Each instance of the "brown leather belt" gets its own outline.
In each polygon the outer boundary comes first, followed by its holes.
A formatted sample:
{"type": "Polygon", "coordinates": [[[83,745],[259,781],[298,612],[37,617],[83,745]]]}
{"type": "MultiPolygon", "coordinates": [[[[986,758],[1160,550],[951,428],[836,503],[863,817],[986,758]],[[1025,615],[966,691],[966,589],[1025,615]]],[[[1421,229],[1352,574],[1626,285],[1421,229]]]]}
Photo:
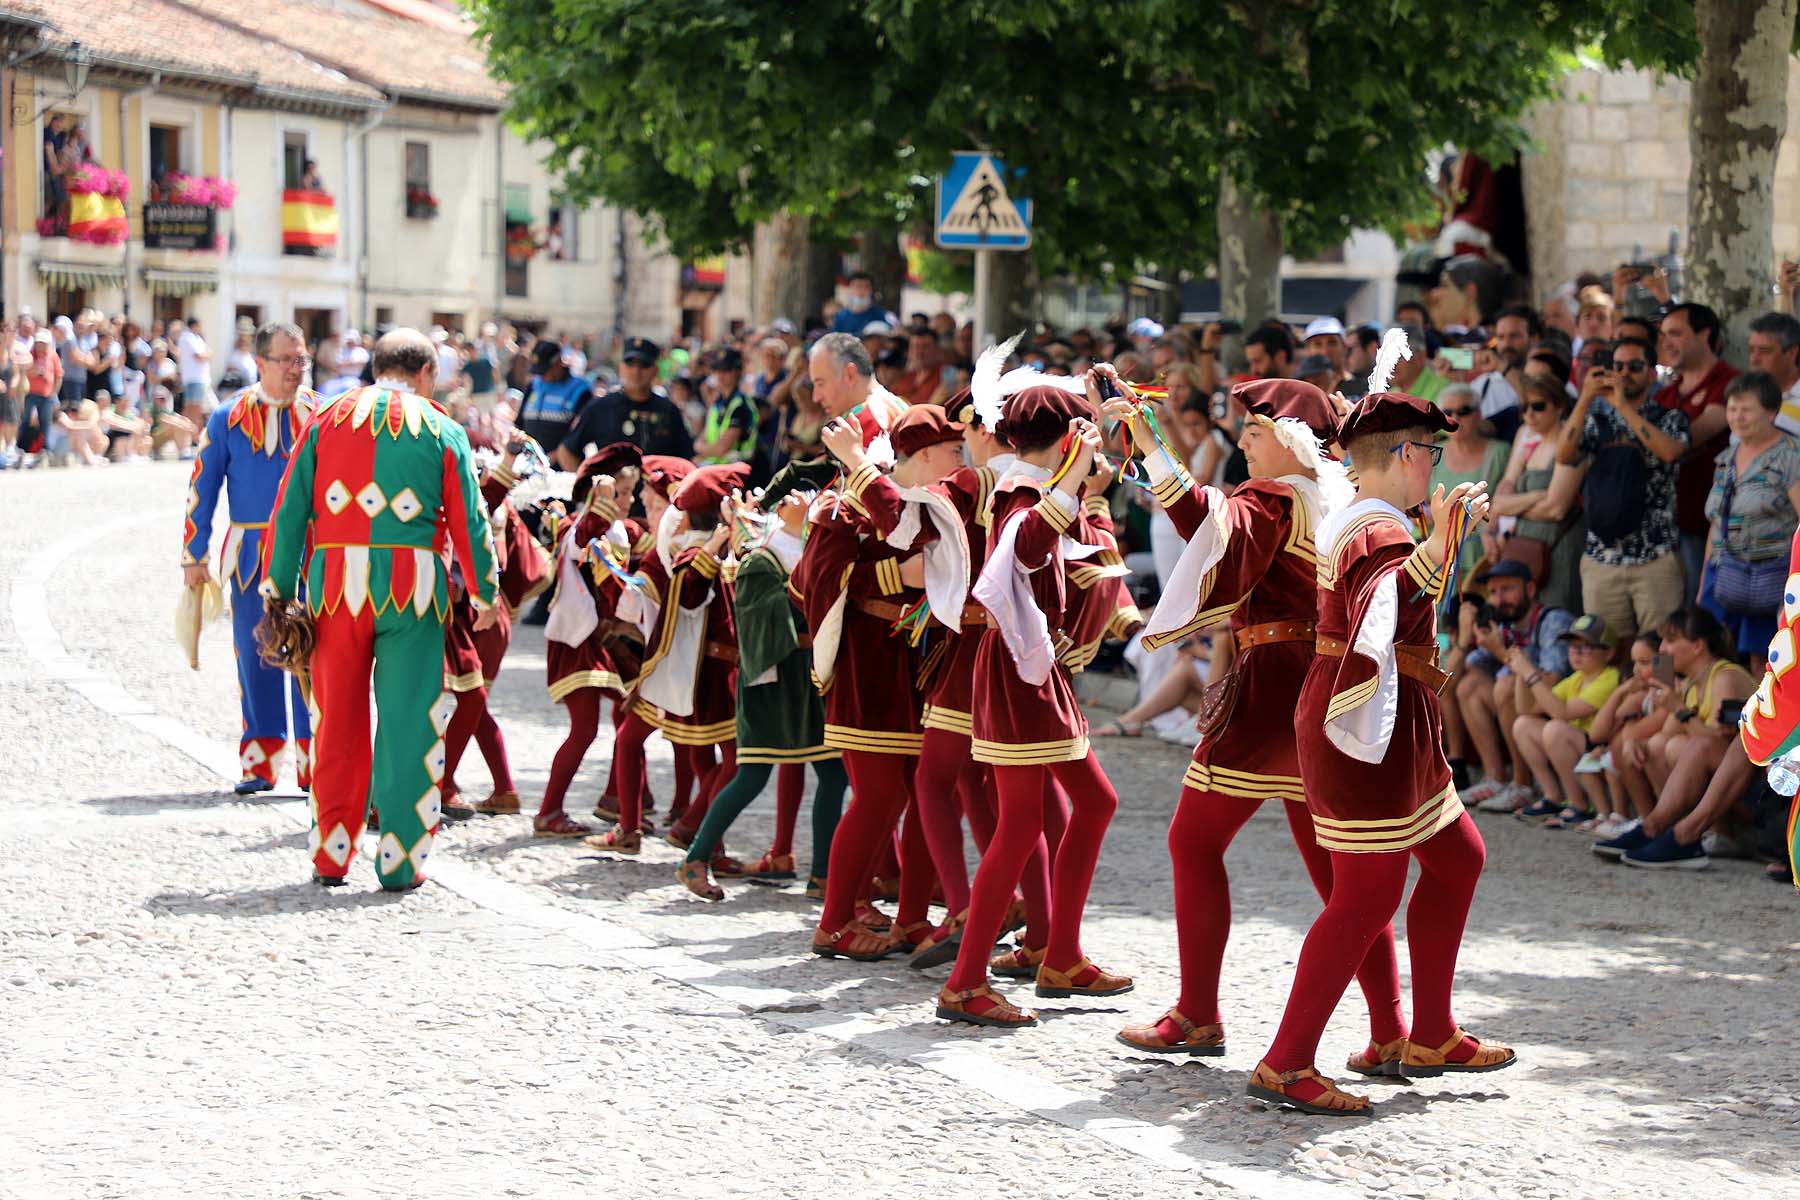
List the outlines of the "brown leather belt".
{"type": "Polygon", "coordinates": [[[1247,650],[1253,646],[1286,643],[1311,642],[1315,640],[1315,623],[1306,621],[1286,621],[1265,623],[1240,629],[1235,632],[1236,644],[1240,650],[1247,650]]]}
{"type": "MultiPolygon", "coordinates": [[[[1395,645],[1397,668],[1400,674],[1411,678],[1425,685],[1435,694],[1440,694],[1452,676],[1436,666],[1436,646],[1395,645]]],[[[1320,634],[1316,639],[1316,651],[1319,655],[1342,658],[1348,651],[1347,643],[1320,634]]]]}
{"type": "Polygon", "coordinates": [[[899,604],[875,599],[864,599],[855,602],[856,609],[871,617],[890,622],[899,621],[905,614],[905,608],[899,604]]]}
{"type": "Polygon", "coordinates": [[[962,609],[960,624],[964,627],[975,626],[987,626],[992,623],[988,610],[981,604],[974,602],[967,602],[962,609]]]}
{"type": "Polygon", "coordinates": [[[711,658],[735,664],[739,661],[738,649],[734,646],[727,644],[708,641],[703,648],[705,656],[711,658]]]}

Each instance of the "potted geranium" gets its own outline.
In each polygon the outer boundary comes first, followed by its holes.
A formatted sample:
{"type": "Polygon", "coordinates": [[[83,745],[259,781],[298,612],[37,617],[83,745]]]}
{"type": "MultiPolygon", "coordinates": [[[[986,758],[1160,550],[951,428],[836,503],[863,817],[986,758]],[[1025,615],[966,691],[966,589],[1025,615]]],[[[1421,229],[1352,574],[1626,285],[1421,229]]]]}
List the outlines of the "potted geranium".
{"type": "Polygon", "coordinates": [[[437,215],[439,208],[439,201],[427,188],[419,186],[409,186],[405,192],[406,214],[409,219],[431,219],[437,215]]]}

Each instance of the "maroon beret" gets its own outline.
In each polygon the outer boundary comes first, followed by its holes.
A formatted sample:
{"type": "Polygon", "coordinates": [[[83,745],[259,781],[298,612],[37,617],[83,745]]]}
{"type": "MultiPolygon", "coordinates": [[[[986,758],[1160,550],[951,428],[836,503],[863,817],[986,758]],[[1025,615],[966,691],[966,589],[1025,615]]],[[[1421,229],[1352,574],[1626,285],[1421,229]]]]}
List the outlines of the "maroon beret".
{"type": "Polygon", "coordinates": [[[684,512],[701,513],[716,511],[722,501],[736,491],[747,487],[751,469],[748,463],[709,464],[693,470],[680,485],[672,498],[673,506],[684,512]]]}
{"type": "Polygon", "coordinates": [[[1338,431],[1337,440],[1340,445],[1346,445],[1358,438],[1378,434],[1420,428],[1433,432],[1454,430],[1458,424],[1449,418],[1434,404],[1418,397],[1403,393],[1375,393],[1360,399],[1345,417],[1338,431]]]}
{"type": "Polygon", "coordinates": [[[696,469],[692,462],[678,457],[658,455],[644,455],[641,464],[645,482],[666,501],[671,500],[675,489],[696,469]]]}
{"type": "Polygon", "coordinates": [[[1025,388],[1005,398],[1001,419],[994,431],[1014,447],[1043,446],[1056,441],[1068,432],[1069,423],[1076,418],[1093,419],[1095,415],[1086,397],[1049,386],[1038,385],[1025,388]]]}
{"type": "Polygon", "coordinates": [[[964,429],[963,425],[951,419],[944,408],[929,404],[917,404],[910,407],[896,419],[890,431],[890,441],[896,454],[910,456],[934,445],[961,441],[964,429]]]}
{"type": "Polygon", "coordinates": [[[1267,378],[1237,383],[1230,393],[1249,413],[1270,419],[1293,418],[1307,425],[1315,435],[1328,442],[1334,439],[1338,430],[1338,416],[1326,393],[1316,386],[1301,379],[1267,378]]]}
{"type": "Polygon", "coordinates": [[[974,403],[971,389],[965,386],[957,390],[945,403],[946,412],[955,420],[967,426],[978,426],[980,422],[974,403]]]}
{"type": "Polygon", "coordinates": [[[617,442],[603,448],[585,458],[577,468],[571,490],[571,500],[578,504],[584,502],[596,477],[603,475],[617,475],[623,468],[642,468],[643,454],[639,447],[629,442],[617,442]]]}

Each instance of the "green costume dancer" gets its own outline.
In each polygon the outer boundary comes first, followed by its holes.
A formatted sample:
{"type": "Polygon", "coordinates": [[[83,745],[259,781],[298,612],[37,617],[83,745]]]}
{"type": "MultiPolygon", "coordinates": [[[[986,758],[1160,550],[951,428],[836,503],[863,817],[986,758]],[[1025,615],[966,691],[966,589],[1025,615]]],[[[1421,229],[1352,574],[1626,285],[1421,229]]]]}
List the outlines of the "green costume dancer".
{"type": "Polygon", "coordinates": [[[725,894],[710,879],[708,862],[731,824],[763,791],[776,765],[811,762],[818,780],[813,803],[813,884],[822,885],[848,779],[837,750],[824,747],[824,710],[811,676],[811,648],[804,621],[788,594],[788,575],[800,552],[810,496],[836,473],[834,464],[794,462],[776,474],[762,496],[761,507],[777,525],[762,546],[741,551],[734,582],[735,617],[739,658],[736,711],[737,771],[715,798],[677,873],[677,879],[697,895],[717,901],[725,894]]]}
{"type": "Polygon", "coordinates": [[[293,453],[274,508],[263,592],[272,611],[295,596],[304,552],[307,601],[316,637],[310,661],[314,731],[313,824],[309,840],[316,883],[342,885],[372,800],[383,831],[375,853],[378,881],[386,890],[408,890],[424,882],[424,864],[440,821],[446,731],[455,703],[443,689],[443,625],[449,610],[448,572],[441,552],[449,551],[478,613],[476,630],[497,620],[498,577],[491,536],[464,430],[429,399],[437,369],[435,347],[414,330],[398,330],[382,338],[374,354],[375,385],[350,392],[318,411],[293,453]],[[369,705],[371,674],[379,723],[371,753],[369,705]]]}

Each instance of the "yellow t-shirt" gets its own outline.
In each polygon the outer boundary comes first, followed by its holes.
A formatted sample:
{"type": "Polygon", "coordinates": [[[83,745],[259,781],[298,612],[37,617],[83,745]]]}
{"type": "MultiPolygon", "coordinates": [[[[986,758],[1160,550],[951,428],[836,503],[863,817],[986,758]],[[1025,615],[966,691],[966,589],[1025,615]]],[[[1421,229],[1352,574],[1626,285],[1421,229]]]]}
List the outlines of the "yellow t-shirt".
{"type": "Polygon", "coordinates": [[[1590,727],[1594,716],[1620,684],[1618,668],[1608,666],[1590,679],[1586,679],[1578,672],[1572,673],[1553,687],[1553,694],[1565,704],[1576,698],[1591,706],[1596,712],[1585,717],[1572,719],[1567,723],[1586,733],[1590,727]]]}
{"type": "Polygon", "coordinates": [[[1735,663],[1725,659],[1719,659],[1714,661],[1705,678],[1703,686],[1699,683],[1690,683],[1683,693],[1683,704],[1705,724],[1715,725],[1717,712],[1721,702],[1715,696],[1720,675],[1735,672],[1749,681],[1749,673],[1735,663]]]}

